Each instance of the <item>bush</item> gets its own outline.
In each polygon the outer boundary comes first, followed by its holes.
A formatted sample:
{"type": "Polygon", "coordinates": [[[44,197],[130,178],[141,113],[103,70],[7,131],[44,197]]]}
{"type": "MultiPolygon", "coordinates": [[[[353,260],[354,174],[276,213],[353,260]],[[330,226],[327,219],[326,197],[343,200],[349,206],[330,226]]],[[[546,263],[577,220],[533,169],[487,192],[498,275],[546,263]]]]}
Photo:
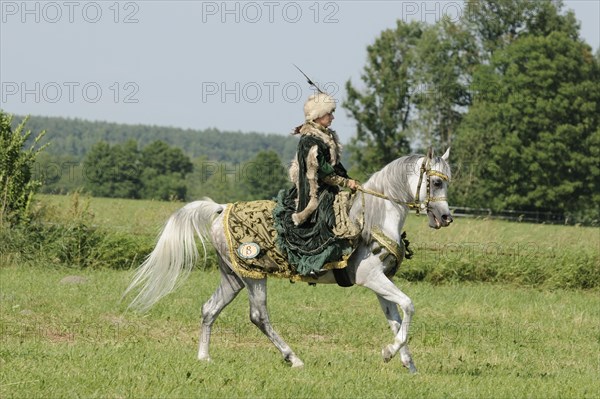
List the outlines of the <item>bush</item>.
{"type": "Polygon", "coordinates": [[[147,237],[109,231],[97,228],[93,223],[94,215],[89,210],[89,199],[82,199],[77,191],[73,196],[68,219],[61,223],[45,223],[40,221],[53,209],[45,208],[37,209],[31,223],[27,226],[22,225],[9,228],[0,228],[0,253],[4,254],[6,264],[29,263],[42,259],[51,264],[62,265],[77,268],[102,268],[125,269],[138,265],[146,254],[151,253],[153,246],[153,240],[147,237]]]}
{"type": "Polygon", "coordinates": [[[595,289],[600,288],[600,265],[597,254],[571,251],[562,253],[534,254],[516,257],[511,255],[458,257],[438,255],[434,249],[428,248],[422,248],[415,251],[415,257],[410,260],[404,260],[398,272],[398,277],[411,281],[425,281],[436,284],[440,284],[448,282],[480,282],[507,283],[519,286],[535,287],[555,289],[595,289]]]}
{"type": "Polygon", "coordinates": [[[12,117],[0,109],[0,226],[18,224],[27,219],[29,206],[34,192],[42,184],[33,177],[32,172],[36,157],[46,146],[36,149],[35,147],[44,134],[44,130],[35,137],[34,144],[27,150],[23,149],[32,131],[24,131],[27,118],[22,121],[13,132],[11,125],[12,117]]]}

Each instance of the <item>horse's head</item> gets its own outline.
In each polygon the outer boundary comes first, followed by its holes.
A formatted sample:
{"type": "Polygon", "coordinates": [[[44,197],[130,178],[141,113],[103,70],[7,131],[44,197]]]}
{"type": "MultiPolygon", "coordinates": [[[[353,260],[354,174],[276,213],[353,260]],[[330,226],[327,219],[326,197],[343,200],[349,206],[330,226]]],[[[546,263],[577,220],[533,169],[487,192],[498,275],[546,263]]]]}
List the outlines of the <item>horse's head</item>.
{"type": "Polygon", "coordinates": [[[386,214],[389,209],[383,201],[387,200],[403,208],[401,215],[397,215],[400,228],[403,224],[408,210],[416,210],[418,214],[422,212],[427,213],[429,220],[429,226],[436,229],[450,225],[453,221],[447,201],[447,191],[451,176],[450,166],[448,162],[450,148],[440,157],[434,157],[433,151],[429,150],[427,156],[411,155],[398,158],[379,171],[373,174],[360,190],[369,195],[362,201],[355,201],[350,213],[351,218],[358,220],[364,217],[363,233],[368,235],[374,226],[383,226],[390,223],[396,223],[394,218],[387,220],[386,214]]]}
{"type": "Polygon", "coordinates": [[[423,198],[429,221],[429,226],[436,229],[449,226],[453,219],[451,215],[447,200],[447,192],[451,177],[450,167],[448,161],[450,149],[449,147],[441,157],[434,157],[432,148],[429,150],[423,162],[422,172],[423,172],[422,178],[425,184],[425,197],[423,198]]]}

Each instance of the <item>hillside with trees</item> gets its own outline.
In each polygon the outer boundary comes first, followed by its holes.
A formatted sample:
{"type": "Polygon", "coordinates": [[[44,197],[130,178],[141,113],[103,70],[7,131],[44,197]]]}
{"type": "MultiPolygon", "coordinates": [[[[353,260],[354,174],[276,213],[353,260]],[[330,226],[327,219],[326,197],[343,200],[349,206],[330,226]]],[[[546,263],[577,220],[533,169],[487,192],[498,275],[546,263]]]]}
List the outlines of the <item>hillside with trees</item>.
{"type": "MultiPolygon", "coordinates": [[[[231,132],[223,132],[213,129],[200,131],[166,127],[121,124],[54,117],[31,116],[27,122],[28,128],[34,131],[46,131],[45,135],[39,140],[39,145],[48,144],[43,152],[38,155],[33,170],[33,175],[44,183],[40,189],[41,193],[64,194],[82,189],[95,196],[163,200],[190,200],[206,196],[222,201],[272,198],[280,189],[288,186],[286,166],[295,153],[298,138],[289,135],[231,132]]],[[[15,116],[11,122],[16,127],[23,117],[15,116]]]]}
{"type": "MultiPolygon", "coordinates": [[[[53,142],[46,150],[47,154],[62,156],[70,156],[76,159],[80,159],[97,143],[102,141],[112,145],[134,140],[142,147],[156,141],[161,141],[171,146],[179,148],[190,158],[207,157],[212,160],[226,162],[244,162],[252,158],[260,151],[274,151],[282,159],[288,160],[292,158],[296,148],[297,138],[284,134],[275,134],[228,132],[220,131],[216,129],[196,130],[144,125],[131,125],[56,117],[30,116],[27,125],[33,131],[45,130],[46,134],[41,143],[53,142]]],[[[23,119],[23,116],[14,115],[13,124],[23,119]]]]}

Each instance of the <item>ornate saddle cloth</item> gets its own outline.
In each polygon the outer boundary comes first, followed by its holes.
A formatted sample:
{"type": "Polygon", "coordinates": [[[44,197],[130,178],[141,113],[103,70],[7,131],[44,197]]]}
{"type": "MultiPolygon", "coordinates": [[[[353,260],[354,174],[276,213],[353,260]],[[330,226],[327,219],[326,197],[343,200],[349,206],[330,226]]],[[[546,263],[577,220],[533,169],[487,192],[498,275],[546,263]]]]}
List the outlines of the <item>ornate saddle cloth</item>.
{"type": "MultiPolygon", "coordinates": [[[[236,272],[243,277],[259,279],[264,278],[267,274],[296,281],[312,281],[312,278],[298,274],[293,266],[289,264],[286,257],[278,248],[276,244],[277,235],[272,214],[276,205],[276,201],[260,200],[262,201],[242,202],[229,204],[224,212],[223,225],[233,267],[236,272]]],[[[351,204],[349,193],[343,192],[335,198],[334,207],[336,222],[334,233],[338,236],[352,240],[356,240],[360,234],[360,228],[351,221],[348,216],[348,211],[351,204]]],[[[340,261],[326,264],[324,269],[340,269],[347,266],[346,259],[340,261]]]]}

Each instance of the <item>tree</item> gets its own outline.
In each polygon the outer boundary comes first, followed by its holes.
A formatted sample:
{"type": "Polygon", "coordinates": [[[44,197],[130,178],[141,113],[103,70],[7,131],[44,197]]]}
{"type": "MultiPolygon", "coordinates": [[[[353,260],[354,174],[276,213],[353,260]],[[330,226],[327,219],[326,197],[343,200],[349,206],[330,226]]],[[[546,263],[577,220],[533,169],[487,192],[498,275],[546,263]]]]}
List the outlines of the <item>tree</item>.
{"type": "Polygon", "coordinates": [[[112,182],[111,171],[113,167],[113,161],[109,144],[105,142],[99,142],[93,146],[86,156],[84,162],[84,188],[96,196],[103,197],[112,197],[112,182]]]}
{"type": "Polygon", "coordinates": [[[159,174],[178,173],[183,177],[192,171],[193,166],[189,158],[185,155],[181,149],[172,147],[162,141],[157,140],[144,147],[141,153],[141,159],[144,169],[151,168],[155,170],[159,174]]]}
{"type": "Polygon", "coordinates": [[[205,197],[208,197],[220,203],[233,202],[244,199],[241,187],[237,179],[239,175],[237,166],[231,164],[210,160],[206,157],[200,157],[193,160],[194,170],[186,178],[186,182],[189,187],[188,196],[188,200],[194,200],[205,197]]]}
{"type": "Polygon", "coordinates": [[[242,170],[242,182],[241,187],[247,200],[271,199],[277,196],[279,191],[291,185],[286,171],[278,155],[273,151],[261,151],[249,162],[245,164],[242,170]]]}
{"type": "Polygon", "coordinates": [[[83,165],[80,158],[70,155],[54,155],[45,150],[36,157],[36,161],[35,170],[38,174],[42,183],[39,192],[46,194],[65,194],[76,191],[84,186],[83,165]]]}
{"type": "Polygon", "coordinates": [[[187,187],[185,183],[185,176],[192,171],[193,166],[190,160],[180,149],[170,147],[166,143],[158,141],[151,143],[140,151],[136,141],[131,140],[125,143],[112,146],[105,142],[97,143],[86,156],[84,163],[84,168],[86,179],[86,187],[93,195],[97,196],[127,198],[139,198],[165,200],[183,200],[186,195],[187,187]]]}
{"type": "Polygon", "coordinates": [[[141,194],[141,198],[148,199],[171,201],[176,200],[182,201],[186,198],[187,186],[184,180],[177,173],[156,174],[153,169],[145,169],[142,173],[143,188],[141,194]]]}
{"type": "Polygon", "coordinates": [[[140,179],[140,171],[139,152],[137,148],[137,142],[132,140],[122,145],[116,145],[112,147],[107,142],[100,142],[93,146],[89,153],[85,156],[84,164],[85,188],[95,196],[104,197],[131,198],[141,198],[142,183],[140,179]]]}
{"type": "Polygon", "coordinates": [[[132,198],[137,199],[142,198],[142,191],[144,184],[141,178],[143,169],[143,165],[140,159],[140,153],[137,141],[133,140],[113,146],[112,151],[112,196],[120,198],[132,198]]]}
{"type": "Polygon", "coordinates": [[[178,148],[174,148],[161,141],[155,141],[145,147],[141,152],[141,162],[143,171],[141,177],[143,188],[141,197],[149,199],[170,200],[176,199],[181,200],[185,199],[187,188],[185,181],[185,176],[193,171],[193,166],[189,158],[178,148]]]}
{"type": "Polygon", "coordinates": [[[434,25],[398,22],[396,30],[387,30],[367,49],[368,59],[362,77],[366,89],[359,93],[348,81],[348,100],[344,105],[357,122],[357,134],[351,144],[353,175],[358,176],[357,171],[372,172],[398,156],[392,152],[407,152],[409,137],[416,148],[432,145],[439,148],[453,143],[453,198],[459,205],[491,207],[495,209],[550,210],[598,218],[600,201],[598,157],[600,100],[599,73],[600,50],[593,56],[589,47],[579,36],[579,26],[572,11],[562,12],[562,0],[521,1],[517,0],[476,0],[465,2],[466,12],[458,24],[444,18],[434,25]]]}
{"type": "Polygon", "coordinates": [[[385,30],[374,44],[367,48],[368,58],[362,77],[367,89],[360,92],[347,82],[348,100],[343,104],[357,123],[357,134],[350,144],[351,160],[353,164],[352,175],[361,178],[397,158],[410,152],[410,139],[418,148],[433,146],[440,150],[449,146],[454,133],[470,103],[469,84],[471,71],[478,62],[477,46],[474,38],[462,25],[445,18],[431,27],[417,22],[408,23],[398,21],[396,30],[385,30]]]}
{"type": "Polygon", "coordinates": [[[532,1],[510,0],[469,0],[465,2],[466,12],[462,21],[465,27],[476,37],[480,47],[480,55],[483,62],[489,60],[495,51],[505,48],[517,39],[527,35],[544,36],[557,31],[565,32],[572,39],[577,40],[579,27],[573,12],[569,11],[564,15],[560,13],[563,6],[562,0],[538,0],[532,1]]]}
{"type": "Polygon", "coordinates": [[[24,131],[27,121],[27,117],[13,130],[11,126],[12,117],[0,109],[0,227],[6,223],[15,224],[26,220],[30,204],[34,193],[41,184],[33,175],[33,169],[36,157],[45,147],[35,148],[38,143],[45,133],[44,131],[35,136],[33,144],[25,151],[25,143],[31,134],[31,131],[24,131]]]}
{"type": "Polygon", "coordinates": [[[366,87],[362,92],[355,88],[349,80],[346,84],[347,98],[343,105],[357,122],[357,132],[349,147],[354,165],[353,175],[360,178],[378,169],[383,165],[410,151],[409,140],[409,129],[411,112],[414,106],[413,96],[415,79],[414,73],[416,62],[415,48],[423,31],[423,24],[415,22],[407,23],[398,20],[396,29],[385,30],[367,49],[368,59],[361,78],[366,87]]]}
{"type": "Polygon", "coordinates": [[[417,83],[414,100],[416,109],[416,114],[413,128],[416,132],[415,136],[421,143],[422,147],[434,146],[438,150],[442,152],[450,145],[455,131],[459,124],[471,101],[469,90],[470,77],[473,69],[478,62],[478,54],[474,37],[458,23],[454,23],[447,18],[443,18],[437,24],[425,28],[416,48],[416,67],[415,74],[417,83]]]}
{"type": "Polygon", "coordinates": [[[493,54],[489,64],[480,66],[474,76],[474,84],[479,88],[473,104],[461,127],[455,150],[458,159],[471,163],[471,178],[460,180],[456,191],[459,203],[486,206],[496,209],[547,210],[571,212],[583,207],[599,209],[598,183],[600,176],[597,162],[598,158],[600,99],[600,81],[599,66],[592,54],[590,47],[563,31],[554,31],[545,36],[524,35],[493,54]]]}

